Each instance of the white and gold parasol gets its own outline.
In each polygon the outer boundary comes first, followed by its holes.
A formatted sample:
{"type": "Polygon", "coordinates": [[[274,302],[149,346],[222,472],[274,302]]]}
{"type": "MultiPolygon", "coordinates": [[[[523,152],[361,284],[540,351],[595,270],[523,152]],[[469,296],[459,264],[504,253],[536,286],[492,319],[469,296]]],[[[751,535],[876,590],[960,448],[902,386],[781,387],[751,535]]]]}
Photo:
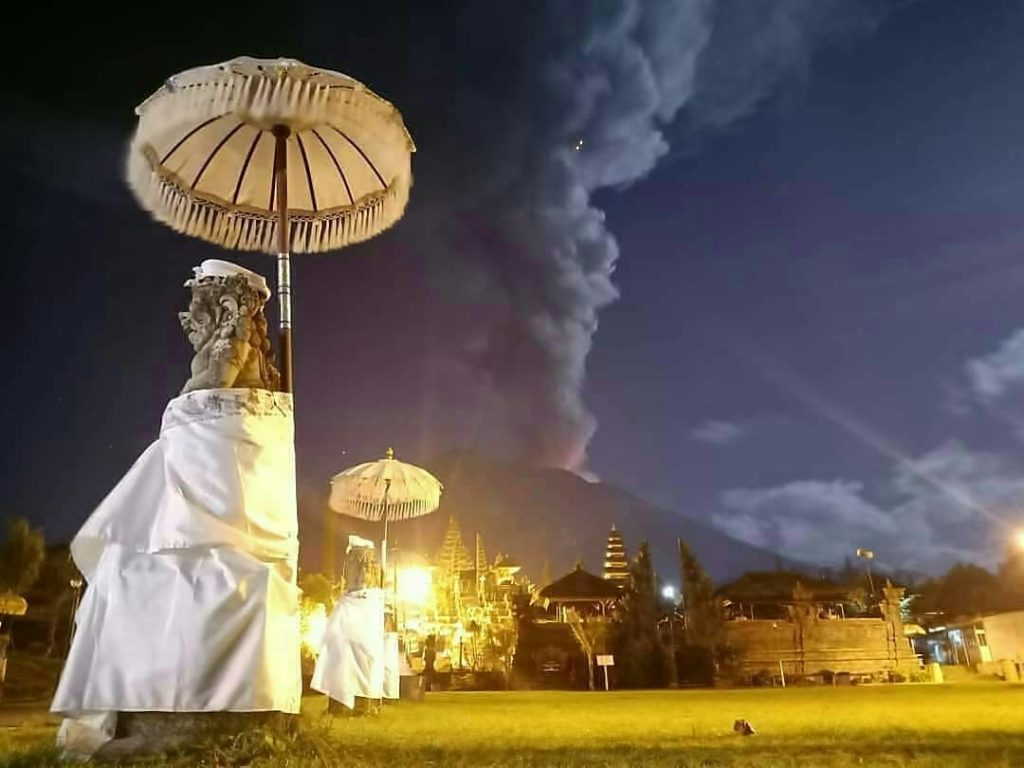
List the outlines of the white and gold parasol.
{"type": "Polygon", "coordinates": [[[175,75],[136,109],[139,120],[127,158],[127,180],[137,199],[155,218],[176,230],[230,249],[263,251],[277,255],[280,310],[282,387],[292,390],[290,254],[329,251],[372,238],[402,218],[411,188],[411,153],[416,150],[397,108],[361,83],[344,74],[312,67],[292,59],[260,59],[241,57],[220,64],[198,67],[175,75]]]}
{"type": "Polygon", "coordinates": [[[385,457],[377,461],[360,464],[345,470],[333,477],[331,481],[330,507],[339,513],[366,520],[383,522],[383,535],[381,547],[381,573],[386,569],[388,523],[426,515],[438,508],[443,488],[441,483],[427,470],[394,459],[394,450],[389,448],[385,457]]]}

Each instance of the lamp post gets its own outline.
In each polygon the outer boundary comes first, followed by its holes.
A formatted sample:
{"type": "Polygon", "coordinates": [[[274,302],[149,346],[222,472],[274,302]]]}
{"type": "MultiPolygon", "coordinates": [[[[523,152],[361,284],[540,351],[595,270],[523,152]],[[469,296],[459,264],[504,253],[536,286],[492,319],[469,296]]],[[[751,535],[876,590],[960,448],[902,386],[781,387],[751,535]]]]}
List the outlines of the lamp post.
{"type": "Polygon", "coordinates": [[[874,557],[873,551],[868,549],[858,548],[855,553],[858,558],[864,560],[870,588],[872,596],[874,595],[875,591],[870,567],[870,563],[874,557]]]}

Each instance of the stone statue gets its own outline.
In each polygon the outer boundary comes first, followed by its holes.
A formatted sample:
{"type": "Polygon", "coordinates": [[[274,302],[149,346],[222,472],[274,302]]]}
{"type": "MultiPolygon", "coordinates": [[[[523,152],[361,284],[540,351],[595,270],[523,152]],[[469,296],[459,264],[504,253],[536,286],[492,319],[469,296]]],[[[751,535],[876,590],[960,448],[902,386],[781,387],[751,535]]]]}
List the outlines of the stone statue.
{"type": "Polygon", "coordinates": [[[191,375],[181,394],[196,390],[222,388],[253,388],[275,391],[280,389],[280,374],[273,365],[266,317],[263,311],[270,294],[264,279],[259,275],[227,262],[208,260],[195,270],[195,277],[184,284],[193,291],[188,311],[179,313],[181,323],[196,353],[191,363],[191,375]]]}
{"type": "Polygon", "coordinates": [[[378,587],[380,583],[380,568],[377,562],[374,548],[372,543],[357,536],[350,536],[344,562],[344,589],[346,593],[357,592],[365,589],[378,587]]]}
{"type": "Polygon", "coordinates": [[[298,716],[302,690],[297,591],[294,578],[298,551],[292,395],[279,391],[279,376],[272,363],[264,307],[271,294],[264,277],[229,262],[207,259],[186,284],[192,295],[188,310],[178,316],[196,353],[184,391],[167,404],[158,436],[85,523],[71,543],[72,557],[89,584],[76,614],[76,630],[50,710],[64,716],[57,743],[72,756],[96,755],[111,759],[188,747],[208,738],[234,737],[243,732],[289,731],[298,716]],[[187,586],[164,599],[169,583],[187,586]]]}

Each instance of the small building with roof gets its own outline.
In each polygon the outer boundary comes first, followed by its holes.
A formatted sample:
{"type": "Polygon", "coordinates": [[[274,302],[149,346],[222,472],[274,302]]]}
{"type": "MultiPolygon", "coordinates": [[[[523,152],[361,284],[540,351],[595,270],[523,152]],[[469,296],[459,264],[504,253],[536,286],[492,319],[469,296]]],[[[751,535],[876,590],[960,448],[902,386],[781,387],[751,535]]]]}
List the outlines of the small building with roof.
{"type": "Polygon", "coordinates": [[[541,589],[537,595],[537,602],[545,609],[548,621],[566,622],[566,610],[573,608],[582,616],[609,616],[618,602],[622,599],[622,590],[614,583],[584,570],[582,563],[578,562],[574,570],[541,589]]]}
{"type": "Polygon", "coordinates": [[[982,614],[954,619],[942,626],[932,628],[924,637],[918,638],[918,646],[932,659],[944,664],[968,666],[979,672],[995,674],[1011,682],[1018,682],[1024,672],[1024,610],[982,614]]]}

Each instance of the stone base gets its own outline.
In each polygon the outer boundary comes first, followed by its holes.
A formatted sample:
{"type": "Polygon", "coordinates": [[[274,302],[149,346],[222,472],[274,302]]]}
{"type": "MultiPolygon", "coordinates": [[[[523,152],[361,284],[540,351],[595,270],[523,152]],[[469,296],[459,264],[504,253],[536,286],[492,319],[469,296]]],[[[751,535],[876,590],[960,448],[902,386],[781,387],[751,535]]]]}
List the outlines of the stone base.
{"type": "Polygon", "coordinates": [[[186,748],[199,742],[233,737],[248,731],[275,732],[285,734],[294,732],[298,725],[299,716],[278,712],[203,712],[181,713],[149,712],[126,712],[118,714],[115,738],[102,746],[95,756],[100,758],[109,759],[156,754],[186,748]]]}
{"type": "Polygon", "coordinates": [[[424,698],[425,690],[425,681],[423,677],[419,675],[404,675],[400,677],[400,699],[405,701],[422,702],[424,698]]]}
{"type": "Polygon", "coordinates": [[[381,701],[377,699],[371,699],[356,696],[352,710],[340,702],[336,700],[328,698],[328,705],[327,710],[329,714],[339,716],[347,716],[354,717],[379,714],[381,707],[381,701]]]}

